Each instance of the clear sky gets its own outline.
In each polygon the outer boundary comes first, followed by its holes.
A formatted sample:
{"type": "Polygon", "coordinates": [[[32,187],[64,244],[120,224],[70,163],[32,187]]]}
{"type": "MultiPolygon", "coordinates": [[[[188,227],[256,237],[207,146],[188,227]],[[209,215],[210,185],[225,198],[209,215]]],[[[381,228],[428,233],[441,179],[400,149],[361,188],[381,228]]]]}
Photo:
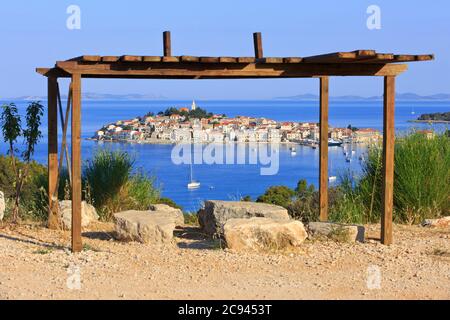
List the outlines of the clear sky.
{"type": "MultiPolygon", "coordinates": [[[[414,1],[357,0],[337,1],[333,0],[297,1],[231,0],[218,2],[213,0],[195,1],[159,1],[43,0],[35,1],[16,0],[0,2],[0,99],[25,95],[46,95],[46,80],[34,72],[36,67],[52,66],[54,62],[85,54],[116,55],[128,54],[145,55],[162,55],[162,32],[169,29],[172,33],[172,49],[174,55],[198,55],[253,56],[252,32],[259,31],[263,33],[264,55],[269,56],[304,56],[329,52],[363,49],[374,49],[381,52],[410,53],[436,53],[436,62],[410,63],[410,70],[398,78],[398,92],[412,92],[420,94],[450,93],[450,0],[414,1]],[[66,27],[67,7],[73,4],[81,8],[81,30],[70,30],[66,27]],[[368,5],[377,4],[381,10],[381,30],[369,30],[366,25],[368,5]]],[[[137,93],[161,95],[175,99],[260,99],[318,92],[317,79],[299,79],[273,80],[191,80],[187,81],[161,80],[85,80],[83,91],[102,93],[137,93]]],[[[382,95],[382,80],[366,78],[333,78],[330,83],[330,95],[382,95]]]]}

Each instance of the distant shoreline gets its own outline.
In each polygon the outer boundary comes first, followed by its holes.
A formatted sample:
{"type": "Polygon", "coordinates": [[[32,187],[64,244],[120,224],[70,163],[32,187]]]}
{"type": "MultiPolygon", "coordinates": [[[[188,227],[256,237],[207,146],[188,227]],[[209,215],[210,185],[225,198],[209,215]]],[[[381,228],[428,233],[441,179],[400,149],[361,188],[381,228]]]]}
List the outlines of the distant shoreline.
{"type": "Polygon", "coordinates": [[[413,123],[429,123],[446,124],[450,124],[450,121],[442,120],[408,120],[408,122],[413,123]]]}

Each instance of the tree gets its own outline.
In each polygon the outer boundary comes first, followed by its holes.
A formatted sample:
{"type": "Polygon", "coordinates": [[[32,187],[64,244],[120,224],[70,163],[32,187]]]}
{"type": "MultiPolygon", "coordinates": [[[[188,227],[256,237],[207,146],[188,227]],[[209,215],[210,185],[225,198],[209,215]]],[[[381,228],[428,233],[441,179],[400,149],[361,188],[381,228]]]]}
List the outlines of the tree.
{"type": "Polygon", "coordinates": [[[257,202],[268,203],[286,207],[291,203],[293,198],[295,195],[295,191],[285,186],[274,186],[267,189],[264,194],[258,197],[257,202]]]}
{"type": "Polygon", "coordinates": [[[16,105],[12,103],[8,104],[2,106],[2,113],[0,118],[3,136],[4,140],[9,146],[8,154],[11,160],[14,174],[14,203],[12,213],[12,222],[17,223],[19,216],[19,209],[22,190],[29,173],[31,160],[35,150],[35,147],[42,135],[39,128],[41,124],[41,119],[43,115],[43,106],[38,102],[31,102],[27,108],[26,117],[26,129],[21,129],[21,120],[16,105]],[[15,146],[18,138],[22,133],[25,147],[21,155],[25,165],[19,169],[17,162],[17,156],[18,150],[15,146]]]}

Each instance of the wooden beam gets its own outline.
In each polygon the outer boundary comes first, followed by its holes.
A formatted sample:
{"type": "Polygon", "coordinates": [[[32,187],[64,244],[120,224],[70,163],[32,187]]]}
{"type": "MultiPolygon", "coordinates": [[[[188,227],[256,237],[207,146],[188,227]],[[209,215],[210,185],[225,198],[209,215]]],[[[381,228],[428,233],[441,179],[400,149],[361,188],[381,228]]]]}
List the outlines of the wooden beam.
{"type": "Polygon", "coordinates": [[[171,36],[170,31],[164,31],[163,34],[163,54],[166,58],[167,57],[172,55],[171,48],[171,36]]]}
{"type": "Polygon", "coordinates": [[[263,51],[262,40],[262,36],[260,32],[255,32],[253,35],[254,42],[255,58],[258,59],[262,59],[263,57],[263,51]]]}
{"type": "Polygon", "coordinates": [[[395,134],[394,120],[395,104],[395,77],[389,76],[384,78],[384,90],[383,135],[383,167],[382,206],[381,229],[381,242],[386,245],[392,244],[393,240],[392,228],[393,212],[394,172],[394,156],[395,134]]]}
{"type": "Polygon", "coordinates": [[[57,62],[57,66],[69,74],[76,73],[81,73],[83,77],[90,78],[135,78],[140,79],[144,78],[153,79],[215,79],[238,78],[284,78],[332,76],[380,76],[397,75],[403,72],[407,69],[407,65],[397,64],[389,64],[385,65],[353,63],[343,64],[275,63],[268,64],[262,63],[232,63],[228,64],[214,63],[202,63],[198,61],[200,57],[181,56],[182,62],[168,64],[164,62],[158,63],[143,62],[139,63],[131,63],[119,62],[112,64],[81,64],[69,61],[57,62]]]}
{"type": "Polygon", "coordinates": [[[60,227],[58,196],[57,184],[58,178],[58,136],[57,105],[57,87],[58,89],[57,79],[53,77],[48,77],[48,227],[51,229],[59,229],[60,227]]]}
{"type": "Polygon", "coordinates": [[[320,221],[328,221],[328,122],[329,100],[329,77],[321,77],[320,80],[320,152],[319,175],[319,192],[320,214],[320,221]]]}
{"type": "MultiPolygon", "coordinates": [[[[71,164],[68,146],[67,145],[67,131],[68,127],[69,115],[71,105],[72,93],[72,88],[70,84],[69,88],[69,92],[67,100],[66,111],[63,113],[61,100],[59,86],[58,87],[58,100],[60,116],[62,131],[62,135],[61,150],[64,150],[64,152],[61,152],[59,162],[59,176],[63,167],[64,153],[66,156],[66,164],[68,172],[70,185],[72,185],[71,164]]],[[[58,180],[58,186],[59,184],[59,179],[58,180]]]]}
{"type": "Polygon", "coordinates": [[[72,157],[72,252],[82,252],[81,226],[81,202],[82,198],[81,171],[81,74],[73,74],[72,79],[72,114],[71,121],[72,157]]]}

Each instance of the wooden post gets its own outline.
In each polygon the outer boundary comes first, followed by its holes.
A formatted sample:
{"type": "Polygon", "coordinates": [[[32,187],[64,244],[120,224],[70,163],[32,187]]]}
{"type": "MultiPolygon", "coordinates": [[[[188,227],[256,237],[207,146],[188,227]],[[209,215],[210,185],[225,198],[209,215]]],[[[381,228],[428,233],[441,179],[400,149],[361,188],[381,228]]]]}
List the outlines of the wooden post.
{"type": "Polygon", "coordinates": [[[82,198],[81,173],[81,74],[72,74],[72,107],[71,128],[72,150],[72,252],[79,252],[82,250],[81,227],[81,202],[82,198]]]}
{"type": "Polygon", "coordinates": [[[59,229],[60,227],[58,211],[58,194],[57,190],[58,172],[58,136],[57,105],[57,90],[58,86],[57,82],[57,78],[52,77],[48,77],[48,227],[51,229],[59,229]]]}
{"type": "Polygon", "coordinates": [[[328,120],[329,98],[329,77],[321,77],[320,80],[320,143],[319,186],[320,219],[322,221],[328,221],[328,120]]]}
{"type": "Polygon", "coordinates": [[[253,35],[254,42],[255,56],[256,59],[262,59],[263,57],[263,56],[262,37],[260,32],[255,32],[253,35]]]}
{"type": "Polygon", "coordinates": [[[393,199],[394,177],[394,156],[395,134],[394,120],[395,104],[395,76],[388,76],[384,78],[384,98],[383,131],[383,179],[382,206],[381,229],[381,242],[386,245],[392,244],[393,240],[392,228],[393,212],[393,199]]]}
{"type": "Polygon", "coordinates": [[[165,57],[171,56],[171,36],[170,31],[164,31],[163,34],[163,52],[165,57]]]}

